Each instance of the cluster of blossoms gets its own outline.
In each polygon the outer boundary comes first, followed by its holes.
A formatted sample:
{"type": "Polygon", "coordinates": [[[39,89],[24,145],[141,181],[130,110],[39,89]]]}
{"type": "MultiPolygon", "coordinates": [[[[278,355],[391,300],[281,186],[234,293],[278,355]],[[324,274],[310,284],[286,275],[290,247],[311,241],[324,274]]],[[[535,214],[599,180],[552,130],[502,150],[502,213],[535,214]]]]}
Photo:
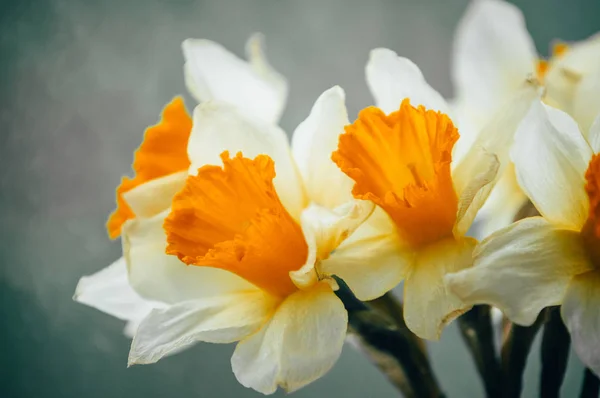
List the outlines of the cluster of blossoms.
{"type": "Polygon", "coordinates": [[[445,325],[478,304],[497,306],[514,324],[531,325],[544,307],[559,305],[579,358],[600,375],[600,111],[600,36],[579,43],[556,45],[550,60],[539,60],[519,10],[499,0],[475,0],[469,8],[457,32],[453,74],[458,92],[450,104],[428,84],[416,64],[388,49],[372,50],[365,74],[376,104],[360,111],[354,123],[348,120],[343,89],[336,86],[324,92],[292,135],[291,146],[278,123],[287,95],[287,83],[265,59],[260,37],[254,35],[247,44],[248,62],[209,40],[186,40],[183,44],[186,86],[198,103],[190,117],[180,96],[165,105],[160,123],[147,129],[133,162],[134,178],[124,178],[117,190],[117,208],[107,223],[110,237],[121,237],[124,256],[107,268],[80,281],[74,299],[129,322],[125,332],[133,336],[129,364],[148,364],[200,342],[238,343],[230,363],[239,383],[268,395],[280,386],[291,392],[319,378],[332,367],[340,355],[348,327],[348,311],[337,293],[342,282],[361,301],[375,300],[403,282],[404,323],[417,337],[437,341],[445,325]],[[541,215],[512,223],[529,200],[541,215]],[[480,224],[478,239],[466,235],[475,220],[480,224]]]}

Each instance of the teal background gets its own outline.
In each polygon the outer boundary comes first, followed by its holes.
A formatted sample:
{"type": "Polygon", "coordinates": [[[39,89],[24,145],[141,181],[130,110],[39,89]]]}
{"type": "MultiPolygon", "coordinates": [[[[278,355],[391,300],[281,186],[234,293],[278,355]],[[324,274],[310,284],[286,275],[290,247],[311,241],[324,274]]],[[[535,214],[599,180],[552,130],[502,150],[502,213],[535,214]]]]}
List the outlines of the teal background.
{"type": "MultiPolygon", "coordinates": [[[[244,1],[137,1],[13,0],[0,2],[0,397],[253,397],[260,395],[238,385],[228,365],[233,346],[202,344],[152,366],[126,367],[129,340],[122,335],[123,322],[71,301],[78,278],[106,266],[120,256],[120,243],[109,241],[104,230],[105,219],[114,206],[114,189],[123,173],[129,173],[133,150],[139,145],[144,127],[155,122],[164,103],[184,91],[180,42],[189,37],[214,39],[242,56],[244,41],[256,30],[266,34],[268,56],[275,67],[290,80],[290,97],[281,125],[290,133],[307,114],[318,94],[337,83],[346,90],[350,115],[372,102],[363,75],[369,49],[380,46],[389,47],[418,63],[429,82],[446,96],[452,95],[449,73],[452,35],[468,1],[317,0],[293,1],[248,0],[244,1]]],[[[540,53],[546,54],[551,39],[580,40],[600,29],[600,1],[518,0],[540,53]]],[[[397,394],[380,373],[348,345],[338,363],[325,377],[293,395],[297,397],[391,397],[397,394]]],[[[454,324],[448,328],[440,342],[429,344],[435,370],[449,397],[480,397],[483,390],[454,324]]],[[[539,353],[536,348],[531,355],[526,374],[524,397],[537,396],[539,353]]],[[[572,397],[579,388],[582,366],[573,356],[562,391],[572,397]]],[[[189,110],[195,104],[186,96],[189,110]]]]}

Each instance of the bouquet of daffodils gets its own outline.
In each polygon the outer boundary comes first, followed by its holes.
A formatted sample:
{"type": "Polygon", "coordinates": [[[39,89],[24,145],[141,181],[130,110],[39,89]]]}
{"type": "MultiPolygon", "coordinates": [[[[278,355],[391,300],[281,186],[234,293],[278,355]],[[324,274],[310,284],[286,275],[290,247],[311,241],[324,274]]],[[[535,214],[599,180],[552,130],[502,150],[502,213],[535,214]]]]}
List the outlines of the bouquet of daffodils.
{"type": "Polygon", "coordinates": [[[457,31],[453,72],[457,97],[448,102],[426,82],[417,64],[383,47],[371,51],[365,75],[376,104],[360,111],[355,121],[349,121],[342,87],[326,89],[292,135],[291,144],[278,124],[287,96],[287,82],[266,60],[260,35],[252,36],[247,45],[248,61],[240,59],[213,41],[190,39],[183,42],[185,82],[197,103],[190,115],[181,97],[176,97],[164,107],[160,121],[147,129],[133,160],[133,178],[124,177],[116,191],[117,208],[106,223],[110,238],[121,238],[124,256],[96,274],[82,278],[76,290],[75,300],[127,321],[126,333],[133,337],[128,364],[151,364],[200,342],[237,343],[230,365],[239,383],[267,395],[281,387],[290,393],[325,375],[336,362],[346,341],[364,352],[406,397],[444,397],[433,373],[423,340],[437,340],[447,324],[456,319],[490,398],[519,396],[528,351],[537,332],[543,330],[541,395],[556,397],[563,378],[570,344],[587,367],[581,395],[598,393],[600,354],[600,35],[575,44],[555,43],[550,59],[539,59],[518,8],[499,0],[474,0],[457,31]]]}

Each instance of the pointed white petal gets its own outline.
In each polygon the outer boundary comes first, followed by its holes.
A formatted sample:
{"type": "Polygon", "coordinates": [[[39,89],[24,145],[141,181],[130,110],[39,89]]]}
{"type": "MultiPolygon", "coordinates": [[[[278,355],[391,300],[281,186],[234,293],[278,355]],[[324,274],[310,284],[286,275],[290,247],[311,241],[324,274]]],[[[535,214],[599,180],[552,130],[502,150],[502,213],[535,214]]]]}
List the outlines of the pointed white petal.
{"type": "Polygon", "coordinates": [[[165,254],[167,244],[165,232],[163,228],[164,219],[168,214],[168,210],[152,218],[131,220],[125,223],[123,229],[123,251],[127,264],[131,286],[144,297],[168,303],[174,303],[257,288],[234,274],[224,270],[214,268],[198,266],[189,266],[180,261],[177,256],[165,254]]]}
{"type": "Polygon", "coordinates": [[[308,290],[296,292],[287,298],[278,308],[272,319],[259,332],[240,342],[236,348],[231,360],[233,372],[241,384],[265,394],[273,393],[279,385],[290,393],[323,376],[335,364],[341,352],[347,330],[347,313],[342,303],[327,284],[321,283],[308,290]]]}
{"type": "Polygon", "coordinates": [[[478,214],[480,223],[478,225],[478,236],[484,238],[496,231],[509,225],[513,222],[517,214],[528,201],[527,197],[518,185],[513,163],[507,167],[495,186],[490,195],[478,214]]]}
{"type": "Polygon", "coordinates": [[[413,253],[402,245],[395,233],[381,234],[363,234],[360,228],[354,233],[361,236],[356,238],[352,237],[339,246],[330,258],[321,263],[321,268],[325,273],[338,276],[347,284],[357,298],[364,301],[378,298],[398,285],[406,276],[411,268],[413,261],[413,253]]]}
{"type": "Polygon", "coordinates": [[[591,37],[582,41],[570,44],[564,53],[551,58],[551,63],[544,80],[547,88],[546,100],[550,104],[559,108],[573,116],[585,132],[599,110],[597,95],[594,99],[593,85],[597,87],[600,69],[600,34],[596,34],[591,37]],[[586,104],[586,98],[591,101],[586,104]]]}
{"type": "Polygon", "coordinates": [[[268,122],[277,123],[284,107],[287,95],[287,83],[284,78],[271,67],[265,57],[262,46],[262,37],[254,34],[247,43],[247,51],[249,58],[249,62],[242,60],[217,43],[208,40],[194,39],[188,39],[183,42],[182,47],[186,62],[185,67],[186,84],[191,94],[200,102],[211,100],[222,101],[236,106],[242,113],[253,116],[268,122]]]}
{"type": "Polygon", "coordinates": [[[483,122],[504,104],[529,76],[534,73],[537,56],[534,44],[527,31],[522,13],[516,6],[502,0],[475,0],[470,5],[458,26],[455,41],[452,73],[458,96],[483,122]]]}
{"type": "Polygon", "coordinates": [[[352,199],[352,193],[353,181],[336,166],[331,159],[332,152],[337,149],[339,135],[344,132],[344,126],[349,124],[345,103],[345,93],[340,87],[336,86],[322,93],[315,103],[309,116],[295,130],[292,140],[292,148],[295,160],[304,182],[308,197],[311,201],[331,209],[352,199]]]}
{"type": "Polygon", "coordinates": [[[442,241],[420,250],[417,254],[413,268],[404,283],[404,316],[408,328],[421,338],[432,340],[438,340],[444,327],[455,318],[470,309],[470,305],[465,303],[448,290],[444,282],[444,275],[462,270],[472,265],[472,253],[477,241],[471,238],[463,238],[458,240],[450,239],[442,241]]]}
{"type": "MultiPolygon", "coordinates": [[[[582,132],[587,133],[595,120],[600,114],[600,61],[599,61],[597,70],[582,77],[575,92],[573,103],[573,111],[572,115],[577,122],[582,132]]],[[[600,47],[598,50],[598,56],[600,59],[600,47]]]]}
{"type": "Polygon", "coordinates": [[[131,321],[138,321],[145,317],[153,308],[164,305],[158,302],[147,300],[139,296],[129,284],[127,276],[127,270],[124,258],[121,258],[111,265],[92,275],[81,278],[77,286],[73,299],[78,302],[95,308],[99,310],[122,320],[131,321]]]}
{"type": "Polygon", "coordinates": [[[470,269],[447,276],[446,281],[449,288],[468,304],[489,304],[500,308],[512,321],[521,325],[531,325],[544,307],[560,304],[572,276],[588,270],[590,265],[577,232],[560,229],[540,217],[525,219],[495,233],[480,243],[474,253],[474,266],[470,269]]]}
{"type": "Polygon", "coordinates": [[[155,309],[141,322],[134,338],[129,355],[129,365],[154,363],[170,353],[184,349],[199,341],[218,343],[228,343],[237,341],[257,331],[271,315],[276,305],[276,301],[261,291],[256,291],[220,296],[192,301],[182,302],[163,309],[155,309]]]}
{"type": "Polygon", "coordinates": [[[600,153],[600,115],[599,113],[589,130],[588,136],[588,140],[591,148],[594,153],[600,153]]]}
{"type": "Polygon", "coordinates": [[[124,193],[123,197],[134,213],[138,217],[151,217],[161,212],[170,207],[173,196],[182,189],[185,183],[188,173],[183,171],[152,180],[138,186],[124,193]]]}
{"type": "Polygon", "coordinates": [[[511,153],[519,184],[541,214],[552,222],[574,229],[580,229],[587,218],[589,205],[587,196],[584,189],[585,183],[585,174],[592,155],[591,149],[572,118],[562,111],[547,106],[536,101],[519,127],[511,153]]]}
{"type": "Polygon", "coordinates": [[[191,161],[190,174],[196,174],[198,169],[206,164],[221,165],[220,154],[225,150],[229,151],[231,156],[241,151],[245,157],[253,158],[260,154],[268,155],[274,160],[276,173],[274,184],[282,203],[294,218],[299,218],[300,213],[306,202],[305,195],[301,180],[293,160],[286,135],[280,128],[275,125],[253,118],[244,116],[233,107],[223,103],[207,102],[195,108],[193,118],[194,122],[188,146],[188,155],[191,161]]]}
{"type": "Polygon", "coordinates": [[[408,59],[403,57],[399,57],[395,52],[384,48],[379,48],[371,51],[369,60],[366,69],[366,79],[377,106],[387,113],[398,110],[403,99],[410,98],[412,106],[423,105],[427,108],[439,111],[446,114],[450,112],[448,105],[441,95],[426,82],[418,66],[408,59]]]}
{"type": "Polygon", "coordinates": [[[561,307],[562,318],[571,335],[574,349],[583,363],[598,375],[600,374],[600,272],[596,271],[592,271],[577,276],[572,279],[561,307]]]}

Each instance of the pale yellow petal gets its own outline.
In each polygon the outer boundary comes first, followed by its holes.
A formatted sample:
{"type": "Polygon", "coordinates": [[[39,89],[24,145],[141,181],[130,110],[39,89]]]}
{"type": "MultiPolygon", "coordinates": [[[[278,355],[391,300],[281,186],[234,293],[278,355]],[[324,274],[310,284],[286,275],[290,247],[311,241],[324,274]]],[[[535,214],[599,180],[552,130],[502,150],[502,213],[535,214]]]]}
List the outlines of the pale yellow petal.
{"type": "Polygon", "coordinates": [[[499,308],[514,322],[523,325],[531,325],[544,307],[561,304],[570,279],[576,274],[587,271],[590,265],[580,240],[578,233],[558,228],[540,217],[525,219],[495,233],[480,243],[474,253],[474,266],[467,270],[446,276],[447,285],[456,295],[469,304],[489,304],[499,308]]]}
{"type": "Polygon", "coordinates": [[[570,283],[562,304],[561,311],[563,320],[571,335],[573,347],[581,360],[584,364],[598,375],[600,375],[600,271],[592,271],[574,277],[570,283]]]}
{"type": "Polygon", "coordinates": [[[251,116],[244,115],[230,105],[223,103],[207,102],[195,108],[193,119],[193,126],[188,145],[188,154],[191,163],[190,174],[196,175],[198,168],[208,164],[217,165],[222,165],[220,154],[227,150],[232,157],[240,151],[245,158],[253,158],[262,154],[267,155],[274,160],[276,175],[273,181],[279,197],[281,201],[288,211],[295,219],[299,219],[300,212],[306,205],[306,197],[300,175],[294,162],[285,132],[275,125],[260,120],[251,116]]]}
{"type": "Polygon", "coordinates": [[[412,251],[402,245],[399,238],[395,232],[384,234],[363,234],[360,228],[356,232],[359,237],[349,239],[339,246],[329,258],[321,263],[321,270],[326,273],[340,277],[349,287],[357,298],[361,300],[371,300],[381,296],[395,287],[404,279],[411,267],[414,257],[412,251]]]}
{"type": "Polygon", "coordinates": [[[514,134],[521,121],[533,103],[539,96],[539,88],[533,81],[525,84],[512,96],[512,100],[507,103],[491,117],[479,134],[473,145],[455,167],[452,174],[454,185],[461,201],[459,205],[459,220],[458,231],[466,231],[472,222],[474,217],[485,202],[491,191],[506,169],[509,161],[509,150],[514,140],[514,134]]]}
{"type": "Polygon", "coordinates": [[[580,229],[588,216],[589,202],[585,189],[585,174],[592,155],[591,149],[572,118],[563,112],[536,101],[520,126],[515,138],[515,143],[511,151],[511,156],[515,166],[517,178],[521,187],[541,214],[552,222],[573,229],[580,229]]]}
{"type": "Polygon", "coordinates": [[[151,217],[169,208],[173,197],[177,192],[183,188],[187,174],[186,170],[181,172],[176,173],[163,177],[155,179],[140,185],[124,193],[123,197],[131,209],[137,217],[151,217]]]}
{"type": "Polygon", "coordinates": [[[510,2],[495,0],[476,0],[471,2],[456,31],[452,73],[458,97],[478,116],[484,120],[489,118],[509,100],[527,78],[534,73],[537,56],[533,41],[526,28],[524,19],[520,10],[510,2]]]}
{"type": "Polygon", "coordinates": [[[246,46],[249,62],[244,61],[217,43],[208,40],[196,39],[188,39],[183,42],[182,47],[186,63],[184,68],[187,87],[191,94],[200,102],[212,100],[222,101],[233,105],[241,112],[271,123],[277,123],[285,105],[287,94],[287,81],[270,66],[264,55],[261,35],[253,35],[249,40],[246,46]]]}
{"type": "Polygon", "coordinates": [[[440,94],[428,84],[418,66],[408,59],[397,55],[394,51],[383,48],[378,48],[371,51],[368,63],[366,67],[366,79],[371,92],[375,100],[375,104],[386,113],[394,112],[399,108],[401,103],[405,98],[409,98],[414,106],[422,105],[426,107],[450,115],[450,110],[446,102],[440,94]]]}
{"type": "Polygon", "coordinates": [[[466,237],[459,240],[450,239],[442,241],[420,250],[417,254],[415,262],[411,272],[404,282],[404,316],[408,328],[421,338],[432,340],[438,340],[444,327],[455,318],[470,309],[471,305],[465,303],[452,293],[444,284],[444,276],[450,273],[459,271],[468,268],[472,265],[472,253],[477,241],[466,237]]]}
{"type": "Polygon", "coordinates": [[[225,294],[234,292],[257,289],[252,285],[236,275],[227,271],[210,267],[188,266],[182,262],[175,255],[166,255],[165,250],[167,245],[165,232],[163,228],[164,219],[168,215],[168,210],[149,219],[139,219],[126,222],[123,229],[123,252],[127,265],[131,286],[143,297],[168,303],[174,303],[225,294]]]}
{"type": "Polygon", "coordinates": [[[344,132],[344,126],[349,124],[345,103],[345,93],[340,87],[336,86],[322,93],[315,103],[309,115],[295,130],[292,140],[292,149],[296,163],[303,180],[309,200],[317,204],[331,209],[352,199],[352,193],[353,181],[340,170],[330,157],[338,146],[339,135],[344,132]]]}
{"type": "Polygon", "coordinates": [[[122,320],[137,322],[142,319],[154,308],[163,306],[163,303],[146,299],[140,296],[130,285],[128,279],[126,266],[124,258],[121,258],[109,266],[91,275],[82,277],[77,285],[73,300],[94,308],[122,320]]]}
{"type": "Polygon", "coordinates": [[[155,309],[141,322],[134,338],[129,355],[129,365],[154,363],[174,351],[179,351],[199,341],[215,343],[230,343],[245,338],[258,330],[272,314],[277,304],[274,298],[261,291],[253,291],[182,302],[163,309],[155,309]]]}
{"type": "Polygon", "coordinates": [[[301,290],[288,297],[278,308],[272,319],[259,332],[239,342],[231,359],[233,372],[241,384],[264,394],[274,393],[279,385],[290,393],[323,376],[335,364],[341,352],[347,330],[347,313],[342,303],[332,291],[328,284],[321,283],[308,290],[301,290]]]}

